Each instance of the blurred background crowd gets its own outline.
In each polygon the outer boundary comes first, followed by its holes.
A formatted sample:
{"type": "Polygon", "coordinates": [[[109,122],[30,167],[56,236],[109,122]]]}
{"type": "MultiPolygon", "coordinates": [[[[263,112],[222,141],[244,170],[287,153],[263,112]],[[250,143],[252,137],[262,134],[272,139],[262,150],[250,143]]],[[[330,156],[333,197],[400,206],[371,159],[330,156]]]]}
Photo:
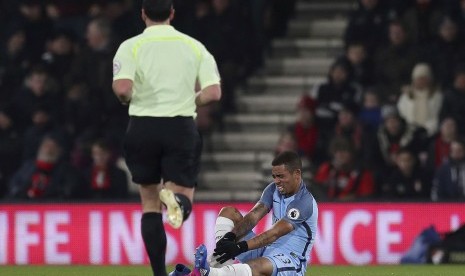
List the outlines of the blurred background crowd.
{"type": "MultiPolygon", "coordinates": [[[[321,200],[465,200],[465,93],[465,0],[360,0],[350,15],[344,36],[345,52],[335,59],[328,73],[327,81],[305,92],[296,108],[296,122],[284,131],[276,146],[276,152],[288,149],[297,150],[307,161],[313,184],[312,189],[321,200]]],[[[0,0],[0,199],[92,199],[125,198],[129,196],[127,174],[122,168],[120,146],[128,118],[126,108],[119,104],[111,89],[112,75],[112,60],[117,47],[125,39],[143,31],[139,1],[113,0],[0,0]]],[[[202,41],[217,60],[222,79],[224,97],[220,105],[199,110],[198,127],[207,135],[212,128],[221,129],[224,114],[237,112],[234,93],[236,87],[245,86],[249,76],[260,71],[268,54],[271,39],[285,35],[296,0],[175,0],[176,18],[173,23],[176,28],[202,41]]]]}

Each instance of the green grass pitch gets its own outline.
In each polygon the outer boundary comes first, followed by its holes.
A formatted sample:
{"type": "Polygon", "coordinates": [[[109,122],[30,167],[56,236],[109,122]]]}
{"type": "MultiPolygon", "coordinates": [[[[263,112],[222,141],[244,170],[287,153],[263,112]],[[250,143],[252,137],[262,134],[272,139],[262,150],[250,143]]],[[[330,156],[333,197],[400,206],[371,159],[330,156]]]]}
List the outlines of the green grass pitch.
{"type": "MultiPolygon", "coordinates": [[[[401,276],[421,276],[425,275],[432,276],[465,276],[465,266],[457,265],[438,266],[424,265],[417,266],[313,266],[309,268],[306,275],[317,276],[401,276]]],[[[151,276],[150,269],[146,266],[0,266],[0,276],[74,276],[72,275],[81,276],[151,276]]]]}

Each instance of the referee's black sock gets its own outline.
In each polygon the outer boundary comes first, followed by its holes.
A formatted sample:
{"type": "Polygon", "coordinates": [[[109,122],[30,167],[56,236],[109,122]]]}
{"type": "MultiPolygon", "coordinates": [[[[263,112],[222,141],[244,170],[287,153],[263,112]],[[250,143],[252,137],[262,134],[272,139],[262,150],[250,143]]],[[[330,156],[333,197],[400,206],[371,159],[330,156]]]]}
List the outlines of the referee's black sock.
{"type": "Polygon", "coordinates": [[[162,217],[161,213],[150,212],[142,214],[141,225],[141,232],[149,259],[150,259],[151,266],[154,276],[167,276],[166,270],[165,257],[167,242],[165,230],[163,224],[162,217]]]}
{"type": "Polygon", "coordinates": [[[177,200],[183,212],[183,221],[186,221],[188,218],[192,210],[192,204],[188,197],[183,194],[179,193],[175,193],[176,200],[177,200]]]}

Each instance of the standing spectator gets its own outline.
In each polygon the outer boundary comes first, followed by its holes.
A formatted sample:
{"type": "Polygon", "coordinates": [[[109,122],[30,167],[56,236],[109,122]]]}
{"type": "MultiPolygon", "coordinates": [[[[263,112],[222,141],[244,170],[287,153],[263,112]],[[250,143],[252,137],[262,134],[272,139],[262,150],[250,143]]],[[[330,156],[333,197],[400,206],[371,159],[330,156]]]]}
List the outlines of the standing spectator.
{"type": "Polygon", "coordinates": [[[101,140],[93,143],[91,151],[92,151],[92,164],[86,175],[88,181],[90,193],[90,197],[96,199],[123,199],[128,197],[128,186],[126,174],[124,171],[116,167],[112,150],[107,142],[101,140]]]}
{"type": "Polygon", "coordinates": [[[430,143],[428,154],[428,164],[430,169],[435,170],[447,161],[450,155],[450,146],[452,142],[458,138],[456,121],[452,118],[444,118],[441,123],[439,132],[430,143]]]}
{"type": "Polygon", "coordinates": [[[120,46],[114,58],[113,67],[114,71],[113,84],[114,93],[122,103],[129,106],[130,122],[125,136],[124,149],[125,158],[132,175],[133,182],[139,184],[143,213],[141,223],[141,232],[151,264],[152,270],[155,276],[166,276],[165,254],[167,242],[162,217],[162,204],[166,204],[169,224],[178,229],[188,217],[191,211],[199,166],[202,142],[194,121],[196,107],[218,101],[221,97],[220,78],[215,60],[201,43],[178,31],[170,25],[174,15],[173,0],[144,0],[142,6],[142,18],[147,26],[142,34],[124,41],[120,46]],[[201,90],[195,93],[197,81],[201,90]]]}
{"type": "Polygon", "coordinates": [[[415,50],[408,41],[404,26],[398,21],[394,21],[389,24],[389,44],[377,51],[374,57],[376,86],[380,92],[382,100],[392,104],[396,103],[401,90],[401,87],[409,82],[411,71],[417,59],[415,50]]]}
{"type": "Polygon", "coordinates": [[[344,104],[351,104],[359,102],[359,92],[355,86],[353,86],[349,77],[349,69],[346,63],[336,62],[330,68],[327,82],[322,84],[315,88],[313,96],[317,103],[316,114],[317,120],[324,132],[332,131],[337,120],[337,114],[342,109],[344,104]]]}
{"type": "Polygon", "coordinates": [[[64,154],[60,139],[52,135],[44,138],[39,147],[36,158],[25,161],[19,169],[13,176],[9,185],[9,197],[21,199],[59,199],[74,198],[82,196],[82,190],[79,185],[82,185],[82,178],[66,161],[63,157],[64,154]]]}
{"type": "Polygon", "coordinates": [[[445,88],[450,88],[453,82],[454,74],[454,69],[461,63],[465,62],[465,48],[463,37],[459,36],[457,24],[451,18],[445,17],[440,24],[437,37],[434,41],[432,46],[425,59],[431,61],[433,65],[435,76],[436,76],[440,85],[445,88]]]}
{"type": "Polygon", "coordinates": [[[429,176],[421,169],[414,153],[407,149],[400,149],[395,156],[395,167],[388,177],[382,180],[380,196],[392,200],[411,199],[426,199],[429,197],[430,189],[430,183],[428,183],[429,176]]]}
{"type": "Polygon", "coordinates": [[[408,123],[425,129],[430,137],[437,132],[438,128],[439,114],[442,104],[443,97],[441,92],[434,86],[432,73],[429,65],[422,63],[418,63],[415,67],[412,73],[412,84],[405,88],[397,104],[398,109],[401,115],[408,123]]]}
{"type": "Polygon", "coordinates": [[[373,195],[375,188],[373,177],[371,172],[359,167],[356,161],[353,146],[351,146],[349,142],[344,139],[336,138],[330,143],[330,149],[332,160],[324,163],[319,167],[315,175],[315,182],[322,188],[327,191],[327,197],[332,200],[348,200],[361,199],[373,195]]]}
{"type": "Polygon", "coordinates": [[[456,71],[454,80],[453,84],[453,88],[446,91],[444,98],[443,104],[441,110],[441,118],[450,117],[454,118],[457,123],[458,128],[458,132],[463,135],[465,132],[465,72],[465,68],[462,68],[456,71]]]}
{"type": "Polygon", "coordinates": [[[4,196],[7,190],[7,185],[8,181],[12,175],[17,169],[21,162],[22,141],[21,140],[20,134],[17,130],[11,114],[12,112],[10,108],[6,107],[0,107],[0,199],[4,196]]]}
{"type": "Polygon", "coordinates": [[[450,153],[450,159],[437,170],[433,184],[432,194],[431,194],[433,201],[448,200],[465,200],[465,141],[459,139],[452,142],[450,153]]]}
{"type": "Polygon", "coordinates": [[[372,53],[380,45],[384,43],[386,22],[386,16],[384,11],[381,7],[378,0],[361,0],[358,9],[352,12],[350,16],[348,25],[344,35],[345,44],[348,45],[354,42],[362,42],[367,48],[369,53],[372,53]]]}
{"type": "Polygon", "coordinates": [[[442,12],[433,5],[432,0],[416,0],[414,6],[405,12],[402,19],[405,25],[408,29],[408,33],[411,40],[414,45],[421,48],[427,45],[433,39],[437,29],[442,15],[442,12]]]}

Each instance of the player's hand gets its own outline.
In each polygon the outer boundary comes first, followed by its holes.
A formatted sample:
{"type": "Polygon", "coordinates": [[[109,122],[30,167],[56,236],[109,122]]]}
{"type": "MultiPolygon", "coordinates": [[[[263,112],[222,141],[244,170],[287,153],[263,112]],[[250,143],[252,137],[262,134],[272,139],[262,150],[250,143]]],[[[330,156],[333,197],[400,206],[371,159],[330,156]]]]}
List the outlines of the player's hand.
{"type": "Polygon", "coordinates": [[[240,254],[244,252],[248,251],[248,245],[246,241],[242,241],[238,243],[237,243],[233,241],[225,241],[213,251],[215,252],[213,255],[219,263],[223,264],[225,262],[230,259],[233,259],[240,254]]]}
{"type": "Polygon", "coordinates": [[[235,244],[236,238],[236,234],[235,234],[232,232],[227,232],[216,244],[216,246],[217,248],[221,246],[223,244],[229,242],[234,242],[235,244]]]}

